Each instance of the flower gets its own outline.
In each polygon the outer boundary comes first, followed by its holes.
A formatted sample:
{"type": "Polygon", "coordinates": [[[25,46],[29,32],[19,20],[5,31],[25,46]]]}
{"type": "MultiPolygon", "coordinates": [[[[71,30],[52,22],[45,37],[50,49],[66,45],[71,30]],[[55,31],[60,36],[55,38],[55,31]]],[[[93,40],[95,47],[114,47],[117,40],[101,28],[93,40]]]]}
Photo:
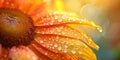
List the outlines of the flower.
{"type": "Polygon", "coordinates": [[[78,18],[75,16],[69,13],[63,12],[57,12],[49,13],[49,11],[46,11],[46,8],[43,1],[41,0],[33,0],[35,1],[29,0],[0,0],[0,30],[1,34],[0,35],[0,60],[83,60],[96,60],[96,56],[93,52],[87,45],[98,50],[100,48],[83,32],[79,30],[81,29],[74,27],[77,25],[86,25],[97,28],[97,29],[101,31],[100,27],[96,25],[92,22],[88,22],[87,20],[78,18]]]}

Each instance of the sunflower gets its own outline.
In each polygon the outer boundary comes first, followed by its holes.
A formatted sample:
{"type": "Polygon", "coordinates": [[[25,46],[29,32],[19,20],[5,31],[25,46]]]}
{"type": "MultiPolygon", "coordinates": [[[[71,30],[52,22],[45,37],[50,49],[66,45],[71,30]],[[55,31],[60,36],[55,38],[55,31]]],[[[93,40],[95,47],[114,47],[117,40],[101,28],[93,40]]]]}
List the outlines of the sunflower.
{"type": "Polygon", "coordinates": [[[81,25],[86,25],[97,28],[99,31],[100,29],[100,27],[96,25],[92,22],[88,22],[87,20],[78,18],[72,14],[64,12],[51,12],[47,11],[44,2],[41,0],[33,0],[35,1],[29,0],[0,0],[0,60],[96,60],[96,56],[93,52],[88,46],[89,46],[97,50],[99,49],[99,46],[98,46],[83,32],[78,28],[76,28],[76,26],[81,25]],[[46,12],[48,13],[45,13],[46,12]]]}

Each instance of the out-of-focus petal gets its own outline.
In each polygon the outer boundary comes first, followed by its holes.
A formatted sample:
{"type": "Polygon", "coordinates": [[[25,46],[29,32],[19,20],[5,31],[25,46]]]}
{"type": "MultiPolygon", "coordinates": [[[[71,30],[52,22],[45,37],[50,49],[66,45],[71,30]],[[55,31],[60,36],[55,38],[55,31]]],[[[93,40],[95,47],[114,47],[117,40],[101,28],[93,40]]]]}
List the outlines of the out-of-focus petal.
{"type": "Polygon", "coordinates": [[[55,10],[60,11],[64,11],[64,6],[62,0],[52,0],[55,2],[52,3],[54,7],[55,10]]]}
{"type": "MultiPolygon", "coordinates": [[[[17,2],[15,2],[19,5],[18,9],[19,9],[23,12],[28,12],[33,5],[34,5],[36,0],[35,1],[27,0],[17,0],[17,2]]],[[[41,3],[40,1],[39,3],[41,3]]]]}
{"type": "Polygon", "coordinates": [[[54,35],[38,35],[37,37],[36,35],[36,40],[38,40],[40,44],[41,45],[46,48],[54,52],[59,53],[64,53],[71,54],[79,56],[83,59],[88,60],[96,60],[96,57],[92,50],[86,45],[82,42],[79,40],[65,37],[54,35]]]}
{"type": "Polygon", "coordinates": [[[0,0],[0,8],[2,6],[3,0],[0,0]]]}
{"type": "Polygon", "coordinates": [[[100,48],[92,41],[90,37],[89,37],[84,33],[82,31],[78,31],[66,25],[58,25],[60,26],[55,26],[41,27],[37,27],[36,29],[36,33],[41,34],[51,34],[64,36],[73,38],[82,40],[83,41],[87,44],[93,48],[95,48],[97,50],[100,48]]]}
{"type": "Polygon", "coordinates": [[[9,49],[7,49],[3,48],[1,44],[0,45],[0,60],[10,60],[9,55],[9,49]]]}
{"type": "Polygon", "coordinates": [[[2,47],[0,43],[0,57],[2,54],[2,47]]]}
{"type": "MultiPolygon", "coordinates": [[[[33,12],[39,13],[41,11],[41,9],[43,9],[42,5],[43,6],[42,4],[43,4],[43,0],[34,0],[33,2],[32,0],[0,0],[0,7],[2,7],[2,8],[13,8],[13,9],[18,9],[18,10],[21,10],[23,12],[28,14],[33,14],[33,12]],[[39,12],[38,11],[39,11],[39,12]]],[[[34,14],[35,14],[35,13],[34,14]]]]}
{"type": "Polygon", "coordinates": [[[65,54],[57,53],[53,52],[46,48],[42,46],[41,45],[38,40],[35,40],[33,44],[28,47],[33,51],[39,56],[41,60],[79,60],[81,59],[77,56],[65,54]]]}
{"type": "Polygon", "coordinates": [[[38,60],[38,58],[29,48],[25,47],[21,46],[23,47],[16,48],[16,47],[11,48],[9,52],[9,55],[12,60],[38,60]]]}
{"type": "Polygon", "coordinates": [[[18,7],[17,0],[0,0],[0,7],[5,8],[17,8],[18,7]]]}

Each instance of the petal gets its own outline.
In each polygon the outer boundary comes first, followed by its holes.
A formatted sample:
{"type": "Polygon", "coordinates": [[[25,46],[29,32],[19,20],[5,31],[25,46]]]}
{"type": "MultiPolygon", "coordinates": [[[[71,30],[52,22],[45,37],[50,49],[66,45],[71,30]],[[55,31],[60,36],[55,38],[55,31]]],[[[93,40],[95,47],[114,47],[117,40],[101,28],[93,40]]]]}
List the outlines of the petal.
{"type": "Polygon", "coordinates": [[[38,20],[41,15],[47,13],[48,13],[46,6],[47,7],[48,7],[46,3],[44,2],[38,5],[33,5],[29,10],[27,13],[33,20],[34,21],[38,20]]]}
{"type": "Polygon", "coordinates": [[[64,11],[64,5],[62,1],[63,0],[54,0],[54,4],[53,2],[52,4],[54,8],[52,8],[58,11],[64,11]]]}
{"type": "Polygon", "coordinates": [[[88,60],[96,60],[96,57],[92,50],[86,45],[82,42],[79,40],[65,37],[54,35],[38,35],[37,37],[36,35],[36,40],[38,40],[40,44],[41,45],[46,48],[54,52],[59,53],[65,53],[79,56],[83,59],[88,60]]]}
{"type": "Polygon", "coordinates": [[[2,47],[0,43],[0,57],[2,54],[2,47]]]}
{"type": "Polygon", "coordinates": [[[46,48],[40,45],[40,43],[36,39],[34,42],[29,48],[35,52],[36,52],[37,55],[38,55],[42,60],[79,60],[81,58],[78,57],[73,55],[68,55],[68,54],[60,54],[60,53],[56,53],[49,50],[47,49],[46,48]],[[42,56],[40,54],[42,54],[42,56]],[[44,57],[43,57],[44,56],[44,57]]]}
{"type": "Polygon", "coordinates": [[[44,27],[40,27],[36,28],[36,33],[41,34],[51,34],[64,36],[73,38],[82,40],[83,41],[87,44],[93,48],[95,48],[97,51],[99,48],[99,46],[94,43],[91,38],[89,38],[86,34],[81,31],[78,31],[66,25],[60,25],[58,26],[52,26],[44,27]]]}
{"type": "Polygon", "coordinates": [[[2,5],[4,0],[0,0],[0,8],[2,5]]]}
{"type": "Polygon", "coordinates": [[[11,48],[9,52],[11,53],[9,55],[12,60],[38,60],[38,58],[29,48],[25,47],[21,46],[23,47],[16,48],[16,47],[11,48]]]}
{"type": "Polygon", "coordinates": [[[5,8],[12,8],[21,10],[23,12],[28,13],[26,14],[33,13],[34,10],[34,12],[40,10],[41,11],[43,1],[41,0],[33,0],[35,1],[29,0],[0,0],[0,7],[5,8]]]}
{"type": "Polygon", "coordinates": [[[7,49],[3,48],[1,44],[0,45],[0,60],[10,60],[9,55],[9,49],[7,49]]]}
{"type": "Polygon", "coordinates": [[[17,0],[0,0],[0,7],[5,8],[17,8],[18,7],[17,0]]]}
{"type": "Polygon", "coordinates": [[[38,20],[37,20],[34,22],[35,26],[46,26],[57,25],[70,24],[75,24],[86,25],[90,26],[94,28],[98,28],[96,29],[101,30],[101,27],[96,25],[92,22],[90,22],[85,19],[80,19],[78,18],[73,14],[62,12],[55,12],[53,13],[39,16],[38,20]]]}
{"type": "Polygon", "coordinates": [[[34,3],[34,1],[28,0],[18,0],[15,2],[19,5],[18,8],[15,9],[20,9],[21,11],[26,13],[27,12],[31,9],[30,8],[34,3]]]}

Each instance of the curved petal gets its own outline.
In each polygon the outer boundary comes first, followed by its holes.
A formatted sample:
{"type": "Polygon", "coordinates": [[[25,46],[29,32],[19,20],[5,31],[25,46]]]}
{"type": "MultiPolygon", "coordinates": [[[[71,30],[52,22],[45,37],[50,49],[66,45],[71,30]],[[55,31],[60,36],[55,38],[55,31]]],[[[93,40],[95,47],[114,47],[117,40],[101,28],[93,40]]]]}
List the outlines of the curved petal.
{"type": "Polygon", "coordinates": [[[60,26],[55,26],[41,27],[37,27],[36,29],[36,33],[41,34],[51,34],[64,36],[73,38],[82,40],[83,41],[87,44],[93,48],[95,48],[97,51],[99,48],[99,46],[94,43],[91,38],[89,38],[86,34],[81,31],[78,31],[66,25],[58,25],[60,26]]]}
{"type": "Polygon", "coordinates": [[[73,14],[62,12],[55,12],[53,13],[39,16],[38,20],[37,20],[34,22],[35,26],[46,26],[57,25],[70,24],[75,24],[86,25],[90,26],[94,28],[97,28],[98,30],[102,30],[101,27],[96,25],[92,22],[90,22],[85,19],[80,19],[73,15],[73,14]]]}
{"type": "Polygon", "coordinates": [[[18,7],[17,0],[0,0],[0,7],[5,8],[17,8],[18,7]]]}
{"type": "Polygon", "coordinates": [[[40,44],[41,45],[46,48],[54,52],[59,53],[65,53],[79,56],[83,59],[88,60],[96,60],[96,57],[92,50],[86,45],[82,42],[79,40],[74,39],[60,36],[54,35],[38,35],[37,37],[36,35],[36,40],[38,40],[40,44]]]}
{"type": "Polygon", "coordinates": [[[28,47],[35,52],[36,52],[36,53],[39,57],[40,58],[43,60],[77,60],[81,59],[77,56],[65,54],[57,53],[51,51],[44,47],[40,45],[39,41],[35,40],[33,44],[28,47]],[[43,56],[40,55],[41,53],[42,55],[43,56]]]}
{"type": "Polygon", "coordinates": [[[27,14],[33,14],[33,12],[35,12],[38,13],[38,11],[40,12],[43,7],[42,8],[43,0],[34,0],[33,2],[32,0],[0,0],[0,7],[2,7],[2,8],[13,8],[13,9],[18,9],[21,10],[23,12],[27,13],[27,14]],[[39,10],[40,10],[40,11],[39,10]],[[36,12],[37,11],[37,12],[36,12]]]}
{"type": "Polygon", "coordinates": [[[13,60],[38,60],[38,58],[29,48],[21,46],[21,47],[18,48],[14,47],[10,49],[9,54],[10,58],[13,60]]]}
{"type": "Polygon", "coordinates": [[[3,48],[1,44],[0,45],[0,60],[10,60],[9,55],[9,49],[7,49],[3,48]]]}

